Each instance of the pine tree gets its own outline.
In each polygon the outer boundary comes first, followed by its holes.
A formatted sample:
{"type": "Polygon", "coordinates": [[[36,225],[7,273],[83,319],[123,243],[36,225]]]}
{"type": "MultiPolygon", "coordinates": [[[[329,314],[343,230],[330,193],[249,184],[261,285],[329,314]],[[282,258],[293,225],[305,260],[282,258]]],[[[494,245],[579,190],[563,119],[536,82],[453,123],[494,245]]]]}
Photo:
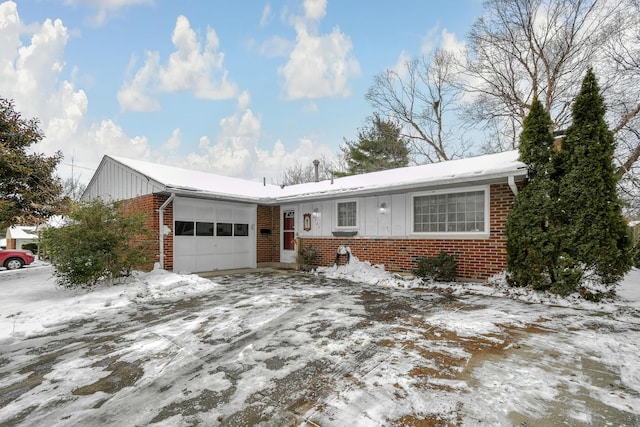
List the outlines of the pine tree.
{"type": "Polygon", "coordinates": [[[536,289],[548,289],[554,277],[555,263],[559,249],[559,243],[556,237],[558,226],[556,219],[556,212],[553,201],[557,192],[556,175],[554,164],[555,155],[554,140],[551,130],[552,123],[549,115],[539,100],[535,97],[530,113],[526,118],[520,138],[520,160],[528,165],[528,179],[517,196],[507,222],[507,267],[509,283],[513,286],[530,286],[536,289]]]}
{"type": "Polygon", "coordinates": [[[56,167],[63,158],[60,152],[50,157],[39,154],[28,152],[32,145],[42,140],[44,136],[40,130],[36,119],[26,120],[21,117],[20,113],[16,112],[12,101],[0,97],[0,229],[17,224],[35,224],[57,213],[62,209],[64,200],[61,195],[61,186],[58,178],[54,175],[56,167]]]}
{"type": "MultiPolygon", "coordinates": [[[[566,226],[562,236],[566,252],[569,258],[566,267],[584,273],[593,274],[604,284],[615,284],[632,266],[630,247],[631,242],[617,193],[617,179],[613,162],[615,145],[614,138],[605,121],[605,109],[602,96],[593,71],[589,69],[583,81],[580,93],[575,100],[572,111],[572,125],[568,128],[566,137],[562,144],[562,167],[565,171],[560,181],[558,205],[565,216],[566,226]]],[[[556,290],[562,293],[574,291],[578,284],[571,280],[565,283],[558,282],[556,290]]]]}
{"type": "Polygon", "coordinates": [[[408,141],[401,134],[401,127],[392,121],[381,119],[378,114],[374,114],[370,119],[371,124],[358,132],[358,141],[346,141],[342,149],[348,166],[349,174],[358,174],[408,166],[408,141]]]}

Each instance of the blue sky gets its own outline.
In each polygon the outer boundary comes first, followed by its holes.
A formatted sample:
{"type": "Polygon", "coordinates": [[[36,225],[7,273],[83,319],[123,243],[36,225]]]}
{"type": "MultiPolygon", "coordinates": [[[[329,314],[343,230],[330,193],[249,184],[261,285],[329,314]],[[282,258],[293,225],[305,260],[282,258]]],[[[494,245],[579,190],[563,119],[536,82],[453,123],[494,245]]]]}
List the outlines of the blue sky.
{"type": "Polygon", "coordinates": [[[469,28],[482,12],[481,0],[432,1],[416,0],[381,1],[371,0],[194,1],[144,0],[24,0],[0,2],[0,96],[14,99],[18,110],[26,117],[39,117],[47,139],[34,149],[49,154],[61,149],[65,157],[59,175],[69,177],[73,158],[74,174],[87,181],[104,154],[140,159],[228,175],[276,182],[284,170],[296,162],[307,165],[316,157],[335,155],[344,138],[354,139],[371,109],[364,97],[376,74],[401,64],[404,59],[430,52],[437,47],[461,48],[469,28]]]}

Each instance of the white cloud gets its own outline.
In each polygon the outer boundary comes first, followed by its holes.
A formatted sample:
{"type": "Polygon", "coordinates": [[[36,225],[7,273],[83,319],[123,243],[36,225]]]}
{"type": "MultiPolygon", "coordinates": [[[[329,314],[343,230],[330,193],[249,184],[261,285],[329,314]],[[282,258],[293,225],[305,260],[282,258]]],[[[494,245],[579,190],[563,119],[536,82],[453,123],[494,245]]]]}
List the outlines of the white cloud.
{"type": "Polygon", "coordinates": [[[307,32],[305,28],[298,28],[297,43],[290,56],[289,61],[280,71],[285,80],[286,96],[290,99],[312,98],[312,99],[325,97],[346,96],[350,95],[349,78],[360,75],[359,62],[349,54],[352,48],[351,40],[336,28],[331,34],[323,36],[316,36],[307,32]]]}
{"type": "Polygon", "coordinates": [[[407,52],[403,50],[400,54],[396,63],[390,70],[397,74],[401,78],[407,77],[408,69],[408,65],[411,60],[410,56],[407,52]]]}
{"type": "Polygon", "coordinates": [[[326,0],[304,0],[304,4],[305,16],[309,19],[315,20],[319,20],[323,18],[326,14],[326,10],[327,2],[326,0]]]}
{"type": "Polygon", "coordinates": [[[261,122],[261,117],[253,113],[249,106],[250,98],[248,92],[243,92],[239,97],[236,111],[233,115],[223,118],[220,122],[221,131],[218,133],[215,144],[211,144],[210,138],[203,136],[199,142],[199,152],[189,154],[181,166],[224,175],[243,177],[260,181],[265,176],[269,182],[275,182],[281,177],[284,170],[297,163],[304,164],[312,162],[314,158],[325,157],[330,158],[333,154],[328,147],[316,145],[310,138],[302,138],[295,149],[291,152],[287,152],[282,141],[276,140],[272,150],[259,149],[258,141],[262,135],[261,122]]]}
{"type": "Polygon", "coordinates": [[[166,65],[161,64],[159,52],[149,52],[144,64],[129,81],[125,82],[117,94],[122,111],[147,111],[159,109],[159,105],[156,96],[160,93],[191,92],[196,97],[206,99],[229,99],[236,95],[237,90],[235,84],[228,80],[228,71],[223,67],[224,53],[219,52],[219,40],[214,29],[208,27],[204,48],[198,39],[187,18],[179,15],[171,39],[175,49],[168,58],[166,65]]]}
{"type": "Polygon", "coordinates": [[[350,94],[349,79],[360,75],[360,67],[358,61],[352,54],[352,44],[350,38],[337,27],[329,34],[319,35],[316,30],[318,21],[326,15],[326,0],[304,0],[305,16],[293,20],[297,36],[295,45],[289,56],[289,62],[278,70],[283,79],[285,95],[288,99],[313,99],[327,97],[347,96],[350,94]]]}
{"type": "MultiPolygon", "coordinates": [[[[155,97],[148,93],[147,88],[157,72],[159,65],[159,52],[148,52],[146,60],[143,66],[135,75],[131,81],[124,83],[117,94],[117,98],[122,109],[130,111],[155,111],[160,110],[160,103],[155,97]]],[[[134,55],[131,60],[129,70],[131,70],[135,67],[136,59],[134,55]]]]}
{"type": "Polygon", "coordinates": [[[273,36],[265,41],[260,45],[259,50],[260,55],[271,58],[276,57],[284,57],[288,56],[293,49],[294,43],[287,39],[283,37],[279,36],[273,36]]]}
{"type": "Polygon", "coordinates": [[[178,150],[180,148],[181,144],[181,132],[179,128],[175,128],[177,129],[174,129],[171,136],[163,146],[162,151],[166,150],[170,152],[174,152],[178,150]]]}
{"type": "Polygon", "coordinates": [[[422,39],[422,43],[420,49],[421,55],[427,55],[431,53],[436,47],[440,43],[439,36],[439,24],[436,24],[435,26],[428,30],[426,35],[422,39]]]}
{"type": "MultiPolygon", "coordinates": [[[[83,165],[95,167],[104,153],[108,153],[140,158],[149,154],[149,147],[145,137],[129,138],[115,122],[108,120],[95,124],[87,123],[88,99],[86,93],[61,76],[66,68],[64,53],[69,36],[68,30],[60,20],[46,20],[38,25],[26,26],[20,19],[15,2],[0,3],[0,42],[0,96],[15,100],[16,109],[26,118],[37,117],[40,121],[40,126],[46,139],[32,147],[34,151],[50,155],[59,150],[65,155],[64,163],[69,163],[72,156],[83,165]],[[23,33],[30,36],[28,43],[23,45],[20,38],[23,33]]],[[[70,174],[70,168],[61,167],[59,172],[63,177],[70,174]]]]}
{"type": "Polygon", "coordinates": [[[441,37],[441,45],[442,49],[446,50],[460,56],[464,57],[466,49],[466,44],[463,40],[459,40],[455,34],[456,33],[449,32],[446,28],[442,30],[441,37]]]}
{"type": "Polygon", "coordinates": [[[267,3],[264,8],[261,16],[260,23],[260,27],[264,28],[265,27],[266,27],[269,22],[271,18],[272,13],[271,11],[271,7],[269,3],[267,3]]]}
{"type": "Polygon", "coordinates": [[[86,6],[97,10],[97,14],[91,19],[91,24],[98,26],[103,25],[114,13],[123,8],[130,6],[146,4],[153,4],[153,0],[65,0],[64,3],[68,5],[74,5],[86,6]]]}
{"type": "Polygon", "coordinates": [[[456,34],[449,31],[448,29],[444,28],[440,30],[439,23],[427,31],[427,34],[422,38],[422,42],[420,50],[421,55],[429,56],[437,48],[443,49],[453,53],[461,57],[465,55],[466,45],[464,41],[457,38],[456,34]]]}

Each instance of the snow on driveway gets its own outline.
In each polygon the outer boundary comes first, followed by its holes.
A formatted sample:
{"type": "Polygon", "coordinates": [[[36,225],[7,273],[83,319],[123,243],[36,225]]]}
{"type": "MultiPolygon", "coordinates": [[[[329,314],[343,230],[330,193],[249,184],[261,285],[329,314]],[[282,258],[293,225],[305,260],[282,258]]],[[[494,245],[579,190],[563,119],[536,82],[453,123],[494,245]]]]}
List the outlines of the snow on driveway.
{"type": "Polygon", "coordinates": [[[48,426],[101,425],[215,426],[280,425],[366,426],[377,425],[640,425],[640,271],[631,271],[616,302],[605,305],[543,297],[543,304],[531,304],[541,296],[477,284],[433,286],[439,291],[420,289],[416,281],[405,281],[363,262],[337,269],[326,269],[315,275],[266,271],[207,279],[158,271],[137,275],[128,283],[84,292],[55,288],[50,267],[37,265],[17,271],[0,271],[0,425],[48,426]]]}

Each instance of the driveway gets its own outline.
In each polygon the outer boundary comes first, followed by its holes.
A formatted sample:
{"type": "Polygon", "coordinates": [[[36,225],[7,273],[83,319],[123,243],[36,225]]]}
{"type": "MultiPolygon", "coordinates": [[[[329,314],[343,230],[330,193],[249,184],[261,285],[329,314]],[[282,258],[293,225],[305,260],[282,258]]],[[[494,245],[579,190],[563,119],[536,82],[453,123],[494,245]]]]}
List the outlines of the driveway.
{"type": "MultiPolygon", "coordinates": [[[[417,289],[401,289],[355,283],[306,274],[268,271],[218,277],[207,292],[173,293],[171,298],[156,298],[139,285],[130,305],[106,308],[95,315],[67,321],[42,334],[0,341],[0,425],[49,426],[129,425],[188,426],[306,425],[310,426],[545,425],[640,425],[640,323],[637,311],[605,312],[527,304],[507,299],[473,295],[454,296],[417,289]]],[[[2,286],[11,286],[11,276],[4,276],[2,286]]]]}

